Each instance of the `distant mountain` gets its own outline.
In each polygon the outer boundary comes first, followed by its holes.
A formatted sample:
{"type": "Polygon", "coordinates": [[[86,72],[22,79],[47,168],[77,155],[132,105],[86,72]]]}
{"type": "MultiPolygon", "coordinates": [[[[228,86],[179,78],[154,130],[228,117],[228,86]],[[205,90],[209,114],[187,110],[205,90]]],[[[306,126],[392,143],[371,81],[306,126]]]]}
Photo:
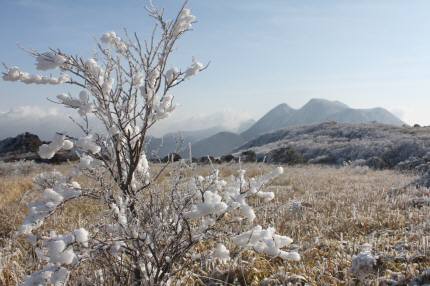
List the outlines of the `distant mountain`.
{"type": "Polygon", "coordinates": [[[250,120],[247,120],[241,123],[239,126],[236,130],[237,133],[241,133],[247,130],[253,125],[256,123],[256,120],[252,119],[248,119],[250,120]]]}
{"type": "Polygon", "coordinates": [[[192,144],[192,157],[201,157],[209,155],[214,156],[219,156],[230,153],[234,149],[244,144],[247,140],[242,137],[242,136],[235,133],[229,132],[220,132],[210,137],[197,142],[194,144],[192,144]]]}
{"type": "Polygon", "coordinates": [[[333,115],[344,111],[350,107],[338,101],[331,101],[323,99],[312,99],[298,110],[294,110],[293,114],[283,127],[298,126],[307,125],[329,121],[327,118],[333,115]]]}
{"type": "Polygon", "coordinates": [[[259,120],[248,129],[240,134],[241,136],[249,140],[259,135],[280,129],[285,127],[293,114],[294,114],[295,110],[286,104],[284,103],[277,106],[271,110],[259,120]]]}
{"type": "Polygon", "coordinates": [[[390,125],[399,126],[405,124],[398,118],[391,113],[386,110],[382,108],[362,109],[355,109],[349,108],[328,117],[327,118],[328,121],[335,121],[341,123],[363,123],[376,122],[390,125]]]}
{"type": "Polygon", "coordinates": [[[245,138],[249,140],[262,134],[285,128],[297,126],[302,126],[332,121],[340,123],[366,123],[377,122],[382,124],[386,124],[400,126],[404,124],[402,121],[388,111],[382,108],[362,109],[354,109],[338,101],[331,101],[323,99],[312,99],[299,109],[293,109],[286,104],[279,105],[270,111],[259,120],[252,126],[241,134],[245,138]]]}
{"type": "Polygon", "coordinates": [[[150,137],[147,144],[147,151],[150,158],[159,157],[161,158],[172,152],[179,153],[187,153],[189,143],[193,144],[201,140],[209,137],[225,130],[221,127],[212,127],[207,129],[191,131],[180,131],[172,133],[168,133],[160,138],[154,137],[150,137]]]}
{"type": "MultiPolygon", "coordinates": [[[[183,142],[182,146],[177,150],[176,146],[178,146],[177,134],[169,134],[165,136],[159,154],[163,156],[176,150],[180,153],[188,156],[188,144],[192,143],[193,156],[197,157],[210,155],[214,156],[223,155],[231,152],[240,145],[252,140],[262,135],[286,128],[312,125],[326,122],[349,123],[355,124],[368,123],[377,123],[398,126],[405,124],[399,119],[388,111],[382,108],[362,109],[354,109],[338,101],[331,101],[323,99],[312,99],[299,109],[294,109],[284,103],[277,106],[264,115],[263,117],[243,131],[238,134],[222,130],[218,133],[216,128],[203,131],[199,133],[182,132],[183,142]]],[[[155,145],[160,146],[160,139],[155,139],[155,145]]],[[[152,142],[151,150],[156,150],[152,142]]]]}

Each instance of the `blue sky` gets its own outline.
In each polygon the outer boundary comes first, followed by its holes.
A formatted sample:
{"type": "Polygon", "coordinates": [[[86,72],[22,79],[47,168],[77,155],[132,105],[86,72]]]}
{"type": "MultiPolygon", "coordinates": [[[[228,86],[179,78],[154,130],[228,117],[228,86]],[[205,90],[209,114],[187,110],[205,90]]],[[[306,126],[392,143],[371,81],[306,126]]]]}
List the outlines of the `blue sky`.
{"type": "MultiPolygon", "coordinates": [[[[381,106],[393,111],[408,123],[430,124],[430,16],[430,1],[422,0],[337,0],[298,0],[294,1],[284,0],[189,0],[189,6],[198,19],[194,31],[185,36],[179,44],[177,54],[172,60],[172,65],[187,66],[193,55],[203,62],[211,61],[210,69],[176,90],[177,100],[181,105],[172,120],[179,121],[192,116],[200,116],[220,112],[237,114],[237,118],[259,117],[277,104],[284,102],[298,108],[312,98],[324,98],[341,101],[353,107],[361,108],[381,106]]],[[[143,0],[126,0],[122,1],[104,0],[83,1],[49,0],[0,0],[0,60],[8,64],[17,65],[28,71],[34,71],[34,61],[17,47],[16,43],[43,51],[50,47],[57,47],[74,54],[81,54],[90,56],[95,47],[94,38],[109,30],[121,31],[123,26],[144,36],[148,34],[152,25],[145,13],[143,0]]],[[[46,87],[0,82],[0,111],[30,105],[45,108],[54,108],[45,99],[65,91],[68,87],[46,87]]],[[[173,15],[183,1],[174,0],[154,1],[158,6],[165,7],[167,15],[173,15]]]]}

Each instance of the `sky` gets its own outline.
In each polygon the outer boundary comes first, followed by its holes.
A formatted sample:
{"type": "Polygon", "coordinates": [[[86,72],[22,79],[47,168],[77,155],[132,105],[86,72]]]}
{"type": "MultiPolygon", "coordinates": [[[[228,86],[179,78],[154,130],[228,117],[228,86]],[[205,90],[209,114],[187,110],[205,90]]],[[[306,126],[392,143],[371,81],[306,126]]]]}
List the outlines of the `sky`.
{"type": "MultiPolygon", "coordinates": [[[[279,103],[286,103],[297,109],[313,97],[341,101],[355,108],[385,107],[409,124],[430,125],[430,16],[430,1],[424,0],[294,0],[189,0],[188,5],[199,20],[191,31],[178,44],[176,53],[171,62],[172,66],[187,67],[194,55],[201,62],[211,64],[207,70],[174,90],[176,102],[180,105],[174,115],[158,126],[158,132],[189,126],[196,129],[221,124],[235,128],[244,120],[251,118],[257,119],[279,103]]],[[[144,0],[73,0],[0,0],[0,61],[10,65],[16,65],[29,72],[35,72],[34,60],[16,45],[43,51],[52,48],[59,48],[65,51],[90,57],[95,49],[95,39],[107,31],[136,31],[143,39],[150,33],[153,23],[146,15],[144,0]]],[[[0,81],[0,129],[12,128],[11,133],[30,122],[43,122],[49,117],[64,117],[64,110],[46,100],[60,93],[70,91],[68,87],[36,86],[0,81]],[[13,125],[18,121],[22,122],[19,128],[13,125]]],[[[183,0],[153,0],[154,4],[165,9],[166,15],[173,17],[183,0]]]]}

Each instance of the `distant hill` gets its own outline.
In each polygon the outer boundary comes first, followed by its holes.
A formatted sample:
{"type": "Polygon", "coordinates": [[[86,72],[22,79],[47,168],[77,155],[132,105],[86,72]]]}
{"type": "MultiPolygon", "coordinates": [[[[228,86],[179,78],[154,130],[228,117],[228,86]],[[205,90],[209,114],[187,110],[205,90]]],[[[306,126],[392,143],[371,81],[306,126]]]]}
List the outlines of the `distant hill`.
{"type": "Polygon", "coordinates": [[[253,119],[248,119],[250,120],[247,120],[241,123],[236,130],[237,133],[241,133],[247,130],[257,122],[253,119]]]}
{"type": "Polygon", "coordinates": [[[230,153],[234,149],[240,146],[246,142],[246,141],[242,136],[235,133],[229,132],[220,132],[210,137],[197,142],[194,144],[192,144],[192,153],[193,157],[201,157],[209,155],[214,156],[219,156],[230,153]]]}
{"type": "Polygon", "coordinates": [[[400,126],[404,124],[401,120],[386,110],[382,108],[362,109],[355,109],[349,108],[339,112],[331,115],[327,117],[327,121],[335,121],[341,123],[363,123],[376,122],[389,125],[400,126]]]}
{"type": "Polygon", "coordinates": [[[291,161],[307,163],[334,164],[339,165],[350,161],[360,165],[366,165],[376,169],[391,168],[414,170],[421,172],[426,172],[430,170],[430,127],[421,127],[397,126],[375,123],[362,123],[358,124],[327,122],[318,124],[295,127],[291,127],[262,135],[246,143],[233,152],[237,154],[246,151],[252,151],[256,153],[258,158],[266,158],[266,161],[276,163],[291,163],[291,161]]]}

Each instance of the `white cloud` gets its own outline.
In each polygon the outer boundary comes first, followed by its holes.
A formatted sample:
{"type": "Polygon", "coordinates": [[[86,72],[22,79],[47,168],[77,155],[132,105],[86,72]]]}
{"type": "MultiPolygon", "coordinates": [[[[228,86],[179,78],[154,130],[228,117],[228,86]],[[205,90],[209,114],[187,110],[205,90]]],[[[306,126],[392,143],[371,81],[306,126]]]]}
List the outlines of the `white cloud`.
{"type": "Polygon", "coordinates": [[[70,114],[63,109],[51,108],[44,108],[36,106],[20,106],[4,112],[0,112],[0,140],[8,137],[12,137],[25,132],[29,132],[37,135],[44,140],[50,140],[54,136],[55,132],[65,132],[70,135],[75,136],[82,134],[79,129],[68,117],[70,114]]]}
{"type": "Polygon", "coordinates": [[[404,109],[402,108],[395,108],[388,110],[400,119],[403,120],[405,119],[405,115],[406,113],[404,109]]]}
{"type": "MultiPolygon", "coordinates": [[[[8,137],[12,137],[25,132],[29,132],[37,135],[44,140],[51,140],[53,136],[56,132],[63,132],[73,136],[79,136],[83,134],[78,127],[70,120],[69,116],[72,115],[76,120],[78,117],[74,112],[60,107],[43,108],[39,106],[19,106],[4,112],[0,112],[0,140],[8,137]]],[[[208,114],[197,114],[191,117],[173,116],[161,121],[154,126],[150,133],[156,136],[160,136],[170,132],[200,130],[215,127],[219,127],[228,130],[235,131],[244,122],[252,118],[248,113],[235,111],[231,109],[226,109],[219,112],[208,114]]],[[[99,131],[101,125],[94,122],[90,122],[94,130],[99,131]]]]}
{"type": "Polygon", "coordinates": [[[174,114],[169,118],[157,123],[151,131],[151,135],[160,136],[170,132],[203,130],[214,127],[220,127],[226,130],[236,131],[242,123],[251,119],[250,114],[231,109],[224,109],[224,110],[209,114],[198,113],[190,117],[181,116],[180,114],[174,114]]]}

